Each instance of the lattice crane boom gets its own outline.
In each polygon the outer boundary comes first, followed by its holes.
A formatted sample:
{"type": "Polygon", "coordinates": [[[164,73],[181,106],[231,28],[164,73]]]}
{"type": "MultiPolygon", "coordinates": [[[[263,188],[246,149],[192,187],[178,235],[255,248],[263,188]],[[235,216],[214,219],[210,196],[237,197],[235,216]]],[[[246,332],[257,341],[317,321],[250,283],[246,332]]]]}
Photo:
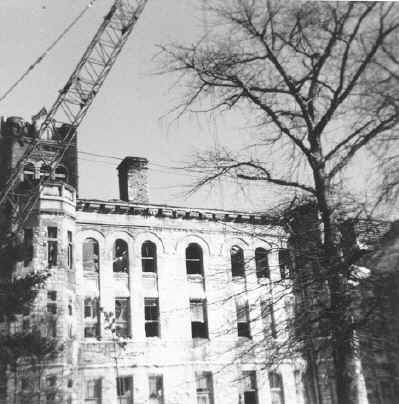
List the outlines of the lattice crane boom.
{"type": "Polygon", "coordinates": [[[71,145],[76,135],[76,130],[86,115],[88,110],[134,27],[148,0],[116,0],[111,7],[70,77],[47,114],[36,136],[30,143],[9,176],[0,195],[0,210],[9,202],[12,212],[14,231],[20,227],[26,219],[40,195],[40,191],[43,180],[39,181],[29,195],[23,198],[23,204],[16,191],[19,184],[24,165],[31,156],[40,149],[40,145],[48,140],[53,139],[56,132],[60,127],[66,128],[61,139],[58,140],[59,146],[56,153],[50,157],[43,156],[44,162],[52,168],[59,163],[65,153],[71,145]]]}

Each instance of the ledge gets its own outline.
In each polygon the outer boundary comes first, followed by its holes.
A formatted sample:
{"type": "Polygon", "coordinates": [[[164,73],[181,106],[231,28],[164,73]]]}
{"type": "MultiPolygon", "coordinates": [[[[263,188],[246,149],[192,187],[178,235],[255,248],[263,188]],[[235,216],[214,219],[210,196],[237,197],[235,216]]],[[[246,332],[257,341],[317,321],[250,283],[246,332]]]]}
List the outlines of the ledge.
{"type": "Polygon", "coordinates": [[[277,221],[269,216],[256,213],[256,214],[245,212],[236,211],[214,210],[168,206],[169,205],[143,204],[138,204],[121,201],[106,201],[86,199],[78,199],[76,207],[77,211],[105,214],[139,215],[138,216],[167,218],[189,220],[195,220],[219,222],[229,222],[262,225],[269,225],[278,226],[277,221]]]}

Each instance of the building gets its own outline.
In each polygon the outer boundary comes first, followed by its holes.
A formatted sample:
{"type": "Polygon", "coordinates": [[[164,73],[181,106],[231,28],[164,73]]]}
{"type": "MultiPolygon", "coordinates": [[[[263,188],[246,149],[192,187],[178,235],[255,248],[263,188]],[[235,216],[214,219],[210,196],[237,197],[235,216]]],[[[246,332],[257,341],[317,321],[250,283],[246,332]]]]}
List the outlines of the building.
{"type": "MultiPolygon", "coordinates": [[[[77,144],[71,146],[58,167],[47,167],[45,157],[56,149],[58,140],[54,137],[41,144],[32,160],[26,163],[21,179],[21,189],[27,189],[41,177],[45,179],[40,196],[21,237],[26,253],[15,269],[17,276],[32,271],[51,271],[46,288],[40,292],[33,312],[18,319],[15,328],[57,338],[64,344],[62,352],[41,370],[40,363],[20,365],[15,376],[8,371],[7,402],[163,404],[303,404],[301,376],[302,362],[293,358],[283,360],[269,368],[267,344],[273,343],[275,322],[286,312],[283,299],[268,311],[263,309],[268,294],[281,292],[272,289],[270,280],[282,281],[285,292],[289,286],[286,263],[282,264],[286,245],[286,234],[265,217],[245,212],[195,209],[150,204],[148,195],[146,158],[126,157],[118,167],[120,199],[111,201],[78,199],[77,194],[77,144]]],[[[10,118],[3,123],[0,139],[0,165],[3,183],[11,169],[35,135],[29,136],[31,125],[18,118],[10,118]]]]}

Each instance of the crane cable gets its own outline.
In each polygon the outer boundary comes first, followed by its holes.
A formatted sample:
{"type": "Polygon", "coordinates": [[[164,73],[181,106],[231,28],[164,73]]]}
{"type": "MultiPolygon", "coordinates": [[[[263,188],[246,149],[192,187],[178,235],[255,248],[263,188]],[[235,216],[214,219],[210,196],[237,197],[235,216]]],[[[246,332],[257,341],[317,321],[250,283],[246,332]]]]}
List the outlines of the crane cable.
{"type": "Polygon", "coordinates": [[[59,35],[50,45],[39,57],[33,64],[31,64],[25,72],[2,94],[0,98],[0,103],[22,82],[43,60],[52,50],[74,26],[94,4],[98,0],[90,0],[86,7],[77,15],[74,19],[59,35]]]}

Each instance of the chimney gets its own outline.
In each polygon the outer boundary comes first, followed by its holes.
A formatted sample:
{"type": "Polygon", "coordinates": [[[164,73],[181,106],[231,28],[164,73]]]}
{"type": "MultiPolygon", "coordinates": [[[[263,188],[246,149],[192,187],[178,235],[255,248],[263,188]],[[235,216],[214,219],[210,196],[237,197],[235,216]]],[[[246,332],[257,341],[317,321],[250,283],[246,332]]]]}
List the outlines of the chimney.
{"type": "Polygon", "coordinates": [[[148,166],[148,161],[146,158],[138,157],[126,157],[117,168],[118,170],[119,179],[120,199],[124,201],[142,204],[147,204],[149,202],[147,176],[148,166]]]}

